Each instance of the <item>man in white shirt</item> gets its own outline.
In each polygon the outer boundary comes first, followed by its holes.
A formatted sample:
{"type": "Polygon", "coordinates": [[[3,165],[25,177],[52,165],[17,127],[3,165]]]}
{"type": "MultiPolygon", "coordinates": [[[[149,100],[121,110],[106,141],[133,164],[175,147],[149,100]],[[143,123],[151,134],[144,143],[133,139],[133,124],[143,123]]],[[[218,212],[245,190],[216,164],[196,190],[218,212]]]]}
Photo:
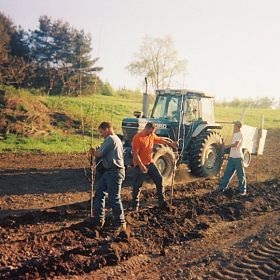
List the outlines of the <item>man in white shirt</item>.
{"type": "Polygon", "coordinates": [[[230,145],[226,145],[225,148],[230,148],[229,158],[228,161],[224,174],[224,176],[220,183],[218,190],[220,191],[224,191],[228,189],[228,186],[232,178],[235,173],[236,172],[238,179],[239,185],[239,191],[242,196],[246,195],[246,179],[244,167],[243,162],[243,157],[242,148],[243,136],[241,130],[242,124],[243,123],[239,121],[235,121],[234,124],[234,132],[231,144],[230,145]]]}

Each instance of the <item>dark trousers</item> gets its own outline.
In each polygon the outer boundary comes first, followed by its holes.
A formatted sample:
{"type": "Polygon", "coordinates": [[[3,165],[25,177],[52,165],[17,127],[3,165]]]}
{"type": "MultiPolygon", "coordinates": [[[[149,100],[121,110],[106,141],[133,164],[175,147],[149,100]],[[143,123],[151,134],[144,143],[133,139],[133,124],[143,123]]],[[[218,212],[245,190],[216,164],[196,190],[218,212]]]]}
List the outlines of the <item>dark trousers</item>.
{"type": "Polygon", "coordinates": [[[143,174],[139,166],[134,167],[134,177],[133,188],[132,197],[134,206],[139,206],[139,201],[141,189],[143,183],[145,179],[149,176],[155,184],[158,198],[158,203],[160,206],[165,199],[164,192],[164,188],[162,182],[162,177],[160,173],[154,163],[150,163],[150,164],[146,166],[148,170],[148,172],[143,174]]]}
{"type": "Polygon", "coordinates": [[[123,207],[121,200],[121,184],[125,177],[125,173],[124,169],[120,169],[114,168],[116,169],[105,171],[99,179],[97,183],[93,207],[94,207],[95,220],[98,222],[103,222],[105,219],[105,198],[108,193],[108,201],[110,206],[111,206],[116,226],[118,226],[125,223],[125,219],[123,207]]]}

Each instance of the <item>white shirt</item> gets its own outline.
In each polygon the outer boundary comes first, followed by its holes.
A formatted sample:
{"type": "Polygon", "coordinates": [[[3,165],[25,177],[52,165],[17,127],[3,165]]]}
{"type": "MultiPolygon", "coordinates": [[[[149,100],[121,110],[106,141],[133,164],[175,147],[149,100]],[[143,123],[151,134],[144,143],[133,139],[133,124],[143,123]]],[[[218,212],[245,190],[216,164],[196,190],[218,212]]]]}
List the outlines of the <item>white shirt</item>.
{"type": "Polygon", "coordinates": [[[237,142],[238,140],[238,144],[237,147],[232,147],[230,150],[230,152],[229,157],[234,158],[243,158],[242,148],[243,136],[241,132],[241,131],[234,133],[233,136],[231,144],[233,144],[237,142]]]}

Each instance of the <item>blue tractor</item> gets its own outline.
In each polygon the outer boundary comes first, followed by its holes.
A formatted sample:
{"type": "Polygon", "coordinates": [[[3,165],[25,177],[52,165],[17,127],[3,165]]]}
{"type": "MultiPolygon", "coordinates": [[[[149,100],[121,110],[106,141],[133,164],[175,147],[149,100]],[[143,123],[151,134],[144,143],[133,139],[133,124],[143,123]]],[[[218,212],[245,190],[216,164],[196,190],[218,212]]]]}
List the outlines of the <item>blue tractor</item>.
{"type": "Polygon", "coordinates": [[[166,183],[172,177],[172,173],[176,165],[183,163],[187,164],[191,173],[195,176],[200,177],[216,176],[220,170],[222,163],[222,149],[223,139],[217,131],[223,127],[216,123],[214,119],[213,97],[204,93],[186,90],[165,89],[167,90],[156,90],[156,98],[151,113],[150,117],[143,116],[140,111],[134,113],[135,118],[125,118],[122,122],[123,137],[125,156],[125,166],[132,165],[131,143],[133,136],[142,130],[147,122],[153,122],[156,126],[156,134],[162,137],[167,137],[178,142],[178,151],[174,151],[169,147],[162,145],[155,145],[154,150],[153,159],[160,171],[166,183]]]}

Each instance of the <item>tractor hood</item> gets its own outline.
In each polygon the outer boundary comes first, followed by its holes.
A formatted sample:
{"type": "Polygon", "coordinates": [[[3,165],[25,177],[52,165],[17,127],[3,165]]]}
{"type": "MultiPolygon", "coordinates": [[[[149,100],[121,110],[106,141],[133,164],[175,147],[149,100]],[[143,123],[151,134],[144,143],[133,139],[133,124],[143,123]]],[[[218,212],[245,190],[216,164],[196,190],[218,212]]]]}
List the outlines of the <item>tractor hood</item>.
{"type": "Polygon", "coordinates": [[[127,144],[131,142],[134,135],[143,130],[146,124],[146,123],[151,122],[155,124],[156,128],[156,129],[155,133],[160,136],[168,137],[173,138],[175,133],[176,132],[172,133],[173,129],[170,129],[177,123],[170,122],[166,120],[161,119],[149,118],[124,118],[122,122],[122,127],[124,140],[127,144]]]}

